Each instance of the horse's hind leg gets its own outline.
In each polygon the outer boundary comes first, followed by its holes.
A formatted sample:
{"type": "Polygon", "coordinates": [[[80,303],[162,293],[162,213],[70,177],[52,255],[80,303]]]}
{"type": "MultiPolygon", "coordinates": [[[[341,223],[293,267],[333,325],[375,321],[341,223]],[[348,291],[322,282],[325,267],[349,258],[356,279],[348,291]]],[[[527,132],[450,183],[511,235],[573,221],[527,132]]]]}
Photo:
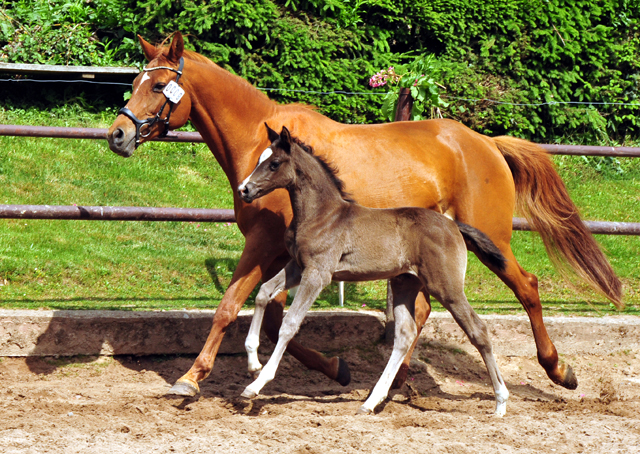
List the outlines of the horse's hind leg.
{"type": "Polygon", "coordinates": [[[417,329],[417,334],[413,343],[409,349],[391,386],[391,389],[400,389],[406,381],[410,365],[411,358],[414,350],[419,340],[420,334],[431,312],[431,305],[429,295],[422,291],[418,293],[415,302],[415,311],[414,316],[417,329]]]}
{"type": "Polygon", "coordinates": [[[418,331],[414,317],[416,296],[422,287],[421,281],[409,274],[404,274],[391,279],[391,286],[393,297],[395,328],[394,344],[392,353],[381,377],[368,398],[358,411],[359,415],[373,412],[374,408],[382,402],[387,396],[392,383],[409,351],[418,335],[418,331]]]}
{"type": "Polygon", "coordinates": [[[509,244],[504,245],[496,243],[507,260],[507,265],[504,271],[495,270],[491,266],[487,265],[513,291],[528,315],[536,344],[538,361],[545,370],[549,378],[555,383],[568,389],[576,389],[578,384],[576,377],[571,366],[559,363],[557,351],[547,332],[542,315],[542,308],[538,291],[538,281],[535,275],[527,272],[519,265],[514,256],[509,244]]]}

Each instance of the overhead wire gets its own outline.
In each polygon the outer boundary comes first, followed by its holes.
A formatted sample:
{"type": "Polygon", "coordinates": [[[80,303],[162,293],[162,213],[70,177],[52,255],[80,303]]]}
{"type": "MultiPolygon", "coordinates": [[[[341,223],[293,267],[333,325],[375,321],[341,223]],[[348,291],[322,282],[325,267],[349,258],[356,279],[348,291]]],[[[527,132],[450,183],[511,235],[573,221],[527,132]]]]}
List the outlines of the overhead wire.
{"type": "MultiPolygon", "coordinates": [[[[536,103],[516,103],[496,100],[488,98],[468,98],[442,95],[443,98],[476,103],[481,102],[488,102],[499,105],[503,105],[533,107],[560,105],[598,105],[609,106],[640,107],[640,102],[635,103],[621,102],[597,101],[551,101],[536,103]]],[[[285,92],[305,94],[323,95],[372,96],[386,96],[388,92],[354,92],[338,90],[334,91],[323,91],[296,89],[280,88],[271,88],[255,87],[261,91],[274,92],[285,92]]],[[[104,85],[111,85],[131,87],[131,83],[86,80],[80,79],[76,80],[54,79],[0,79],[0,82],[25,82],[48,83],[82,83],[104,85]]]]}

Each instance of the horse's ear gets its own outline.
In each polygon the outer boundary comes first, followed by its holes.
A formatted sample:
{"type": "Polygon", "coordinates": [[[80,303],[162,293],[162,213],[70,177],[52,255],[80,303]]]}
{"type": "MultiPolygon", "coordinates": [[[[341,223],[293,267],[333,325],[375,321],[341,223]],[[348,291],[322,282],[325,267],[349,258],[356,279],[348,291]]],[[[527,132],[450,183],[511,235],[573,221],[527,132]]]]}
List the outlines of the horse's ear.
{"type": "Polygon", "coordinates": [[[280,135],[281,143],[286,152],[289,153],[290,151],[292,140],[289,130],[284,126],[283,125],[280,135]]]}
{"type": "Polygon", "coordinates": [[[144,54],[148,61],[150,61],[154,59],[158,52],[158,49],[153,45],[149,43],[145,40],[139,35],[137,35],[144,54]]]}
{"type": "Polygon", "coordinates": [[[270,128],[266,122],[265,123],[265,124],[268,134],[269,141],[272,143],[280,138],[277,132],[270,128]]]}
{"type": "Polygon", "coordinates": [[[182,35],[178,30],[174,35],[171,43],[169,51],[167,56],[168,60],[174,63],[178,63],[183,54],[184,50],[184,43],[182,35]]]}

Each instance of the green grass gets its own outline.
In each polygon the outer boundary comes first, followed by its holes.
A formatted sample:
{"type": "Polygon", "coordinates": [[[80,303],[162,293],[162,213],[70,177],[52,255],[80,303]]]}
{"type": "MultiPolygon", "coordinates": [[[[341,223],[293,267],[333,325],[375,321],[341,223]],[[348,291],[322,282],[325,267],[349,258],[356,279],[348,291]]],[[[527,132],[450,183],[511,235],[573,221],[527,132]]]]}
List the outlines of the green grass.
{"type": "MultiPolygon", "coordinates": [[[[0,308],[95,309],[171,309],[216,307],[228,285],[244,244],[243,238],[235,224],[18,220],[0,220],[0,308]]],[[[0,204],[166,206],[213,208],[232,208],[231,189],[221,169],[205,145],[153,143],[142,146],[131,159],[124,159],[110,152],[105,141],[0,137],[0,204]]],[[[621,176],[611,164],[601,173],[581,157],[557,157],[559,169],[585,219],[640,222],[640,159],[620,160],[621,176]]],[[[581,288],[575,289],[562,280],[551,265],[539,238],[531,232],[515,232],[512,244],[516,255],[523,267],[538,276],[545,315],[560,314],[602,315],[616,313],[603,298],[581,288]]],[[[474,307],[482,313],[525,314],[511,292],[470,254],[466,291],[474,307]]],[[[599,236],[599,240],[625,285],[627,308],[625,314],[640,314],[640,237],[599,236]]],[[[50,111],[26,110],[0,110],[0,123],[84,127],[108,127],[115,115],[113,109],[100,113],[90,113],[78,107],[64,107],[50,111]]],[[[383,309],[386,292],[386,282],[346,284],[347,308],[383,309]]],[[[337,285],[332,284],[322,293],[315,308],[337,307],[337,285]]],[[[435,302],[434,310],[443,309],[435,302]]]]}

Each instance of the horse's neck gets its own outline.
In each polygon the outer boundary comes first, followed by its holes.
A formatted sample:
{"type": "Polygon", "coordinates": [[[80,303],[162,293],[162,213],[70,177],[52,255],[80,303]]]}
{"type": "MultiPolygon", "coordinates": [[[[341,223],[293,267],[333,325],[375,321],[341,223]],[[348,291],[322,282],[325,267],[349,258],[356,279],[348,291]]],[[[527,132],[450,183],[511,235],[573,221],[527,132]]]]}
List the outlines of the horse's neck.
{"type": "Polygon", "coordinates": [[[295,184],[288,188],[293,210],[294,218],[298,228],[309,220],[313,220],[315,224],[326,218],[328,223],[337,218],[342,210],[346,209],[347,205],[334,183],[314,157],[298,149],[296,159],[296,172],[297,176],[295,184]]]}
{"type": "Polygon", "coordinates": [[[192,101],[192,107],[190,118],[215,156],[227,176],[232,187],[237,187],[238,183],[248,175],[255,165],[252,152],[267,142],[264,123],[277,110],[277,105],[248,83],[215,65],[200,63],[193,63],[198,67],[189,72],[187,67],[184,72],[189,77],[192,101]]]}

